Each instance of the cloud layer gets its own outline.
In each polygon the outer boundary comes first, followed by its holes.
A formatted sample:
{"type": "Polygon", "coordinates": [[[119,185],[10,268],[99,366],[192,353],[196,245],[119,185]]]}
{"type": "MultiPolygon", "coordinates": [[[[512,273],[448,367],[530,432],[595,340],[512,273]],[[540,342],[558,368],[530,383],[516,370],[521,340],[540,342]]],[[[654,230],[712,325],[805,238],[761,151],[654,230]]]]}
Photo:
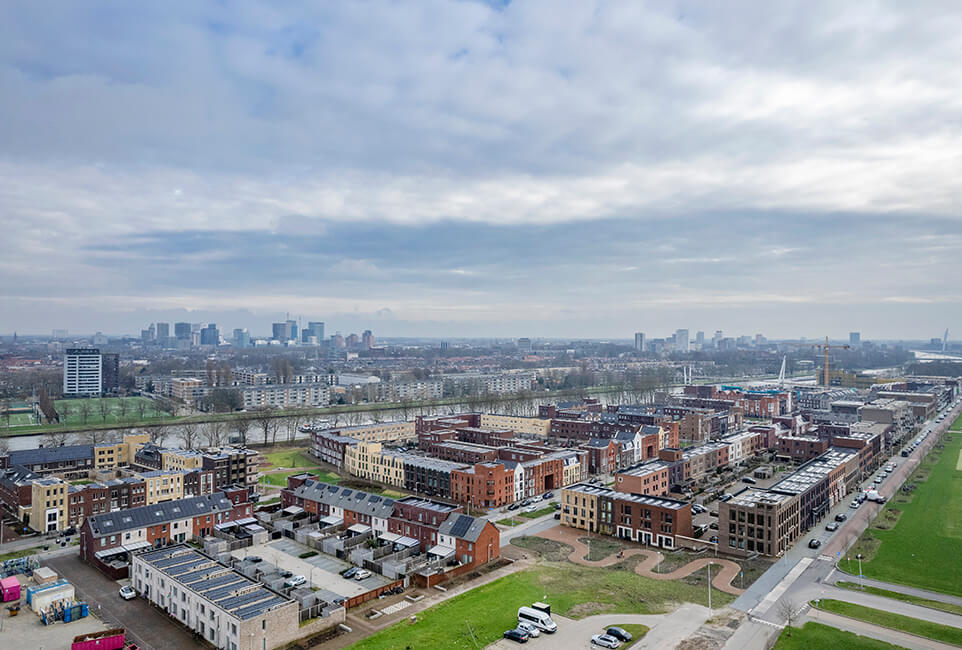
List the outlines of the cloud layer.
{"type": "Polygon", "coordinates": [[[863,329],[867,336],[928,336],[961,321],[962,249],[962,72],[962,8],[956,3],[757,3],[521,2],[328,3],[317,9],[254,2],[226,5],[169,2],[155,5],[6,3],[0,12],[0,219],[6,242],[0,264],[0,331],[44,331],[54,327],[132,331],[155,310],[191,309],[230,320],[251,309],[258,323],[285,311],[350,323],[372,319],[389,334],[627,336],[636,329],[717,328],[784,336],[863,329]],[[394,315],[388,322],[374,316],[385,307],[394,315]]]}

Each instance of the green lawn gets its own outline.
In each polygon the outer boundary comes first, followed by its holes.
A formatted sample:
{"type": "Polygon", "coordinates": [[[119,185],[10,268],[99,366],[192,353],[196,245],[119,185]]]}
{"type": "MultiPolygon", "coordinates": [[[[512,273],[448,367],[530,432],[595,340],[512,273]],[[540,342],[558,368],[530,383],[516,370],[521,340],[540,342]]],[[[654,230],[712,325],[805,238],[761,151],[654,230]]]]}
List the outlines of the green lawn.
{"type": "MultiPolygon", "coordinates": [[[[622,649],[626,649],[631,647],[638,643],[647,633],[650,629],[649,627],[641,624],[622,624],[617,626],[620,627],[632,635],[632,640],[622,645],[622,649]]],[[[604,631],[602,628],[599,633],[604,631]]]]}
{"type": "Polygon", "coordinates": [[[515,526],[520,525],[525,522],[520,519],[513,517],[509,517],[495,522],[500,525],[509,526],[515,526]]]}
{"type": "Polygon", "coordinates": [[[587,559],[591,561],[600,561],[622,550],[625,546],[615,538],[601,537],[583,537],[578,540],[589,546],[589,551],[587,559]]]}
{"type": "Polygon", "coordinates": [[[317,477],[318,480],[322,482],[336,484],[340,482],[341,478],[332,473],[316,470],[308,470],[299,469],[260,475],[259,483],[274,486],[286,487],[288,477],[294,475],[307,472],[317,477]]]}
{"type": "Polygon", "coordinates": [[[889,530],[880,530],[874,527],[868,529],[857,546],[850,550],[846,560],[840,563],[841,568],[857,576],[858,570],[855,554],[861,552],[866,556],[862,563],[864,575],[872,578],[962,596],[962,562],[944,560],[962,556],[962,472],[957,467],[962,449],[962,433],[946,433],[945,448],[937,462],[921,464],[929,474],[927,480],[916,482],[916,488],[909,503],[888,503],[886,509],[895,507],[902,511],[897,524],[889,530]]]}
{"type": "MultiPolygon", "coordinates": [[[[30,413],[11,413],[9,417],[9,427],[12,428],[36,425],[36,419],[32,412],[30,413]]],[[[7,427],[7,421],[5,417],[0,417],[0,427],[7,427]]]]}
{"type": "Polygon", "coordinates": [[[155,408],[154,404],[149,398],[139,397],[91,398],[66,399],[55,400],[54,405],[61,417],[61,424],[68,425],[85,425],[84,416],[82,411],[83,405],[87,404],[89,410],[86,417],[86,423],[91,424],[131,422],[169,417],[168,414],[155,408]],[[101,411],[101,403],[105,404],[108,409],[105,421],[101,411]],[[141,418],[138,403],[145,405],[144,418],[141,418]],[[122,403],[126,402],[127,413],[123,413],[122,403]]]}
{"type": "MultiPolygon", "coordinates": [[[[625,570],[603,569],[560,563],[540,566],[504,577],[462,594],[422,612],[415,623],[402,621],[352,646],[357,649],[402,648],[468,648],[483,647],[501,637],[504,631],[515,626],[518,607],[537,601],[547,601],[558,614],[580,618],[600,613],[662,613],[670,610],[680,601],[708,604],[706,589],[693,587],[680,581],[659,581],[646,578],[625,570]]],[[[732,601],[734,597],[715,590],[712,596],[713,606],[720,607],[732,601]]]]}
{"type": "Polygon", "coordinates": [[[841,581],[836,583],[836,586],[853,591],[860,591],[871,594],[943,611],[955,614],[962,615],[962,606],[893,591],[870,586],[864,586],[861,590],[856,582],[849,582],[841,581]]]}
{"type": "Polygon", "coordinates": [[[272,468],[294,468],[315,467],[319,465],[318,461],[310,456],[305,449],[293,449],[264,454],[272,468]]]}
{"type": "Polygon", "coordinates": [[[807,622],[800,628],[796,627],[784,628],[772,650],[811,650],[817,648],[835,648],[839,650],[895,650],[901,647],[815,622],[807,622]]]}
{"type": "Polygon", "coordinates": [[[935,623],[899,614],[832,599],[822,599],[818,608],[885,627],[956,645],[962,645],[962,629],[935,623]]]}
{"type": "Polygon", "coordinates": [[[36,554],[41,551],[41,547],[35,547],[31,548],[12,552],[0,555],[0,561],[4,561],[28,556],[36,554]]]}
{"type": "Polygon", "coordinates": [[[530,519],[534,519],[545,515],[551,513],[555,512],[554,506],[549,506],[530,512],[523,512],[519,514],[519,516],[530,519]]]}

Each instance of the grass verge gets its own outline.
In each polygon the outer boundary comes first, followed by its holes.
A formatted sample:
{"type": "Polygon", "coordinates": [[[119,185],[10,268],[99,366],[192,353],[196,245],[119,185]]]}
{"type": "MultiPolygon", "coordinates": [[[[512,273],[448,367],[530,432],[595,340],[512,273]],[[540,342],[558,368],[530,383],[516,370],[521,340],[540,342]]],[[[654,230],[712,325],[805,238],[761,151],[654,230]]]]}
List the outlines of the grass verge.
{"type": "Polygon", "coordinates": [[[292,468],[315,467],[319,465],[318,461],[314,459],[307,453],[305,449],[291,449],[269,453],[264,455],[272,468],[292,468]]]}
{"type": "Polygon", "coordinates": [[[838,614],[884,627],[955,645],[962,645],[962,629],[923,620],[899,614],[832,599],[822,599],[818,608],[838,614]]]}
{"type": "Polygon", "coordinates": [[[783,630],[772,650],[810,650],[814,648],[835,648],[847,650],[897,650],[898,646],[822,624],[813,622],[807,622],[801,627],[788,627],[783,630]]]}
{"type": "Polygon", "coordinates": [[[522,512],[519,516],[529,519],[533,519],[555,512],[555,508],[552,506],[549,506],[536,510],[532,512],[522,512]]]}
{"type": "Polygon", "coordinates": [[[860,589],[857,583],[841,581],[836,583],[836,586],[846,589],[884,597],[955,614],[962,615],[962,606],[884,589],[871,586],[865,586],[860,589]]]}
{"type": "Polygon", "coordinates": [[[33,548],[20,550],[0,555],[0,561],[4,561],[28,556],[36,554],[41,551],[41,547],[35,547],[33,548]]]}
{"type": "MultiPolygon", "coordinates": [[[[653,614],[667,611],[680,601],[707,604],[707,593],[678,581],[657,581],[624,571],[577,566],[568,563],[546,565],[509,575],[476,588],[426,610],[418,615],[417,622],[402,621],[350,647],[361,650],[414,647],[435,648],[469,648],[482,647],[500,638],[504,631],[515,626],[518,607],[539,601],[551,603],[553,612],[576,618],[602,613],[634,613],[653,614]]],[[[717,593],[721,603],[732,602],[732,597],[717,591],[712,596],[714,606],[717,593]]]]}

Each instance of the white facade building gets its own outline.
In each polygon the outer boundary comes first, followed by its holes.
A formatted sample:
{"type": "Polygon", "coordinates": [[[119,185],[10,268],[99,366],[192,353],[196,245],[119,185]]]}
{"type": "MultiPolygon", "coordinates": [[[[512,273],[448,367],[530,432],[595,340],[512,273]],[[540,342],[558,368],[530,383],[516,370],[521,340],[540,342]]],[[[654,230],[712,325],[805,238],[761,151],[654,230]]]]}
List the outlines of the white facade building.
{"type": "Polygon", "coordinates": [[[80,348],[78,349],[68,349],[65,354],[64,362],[63,391],[64,395],[93,395],[102,393],[102,356],[99,349],[93,348],[80,348]]]}

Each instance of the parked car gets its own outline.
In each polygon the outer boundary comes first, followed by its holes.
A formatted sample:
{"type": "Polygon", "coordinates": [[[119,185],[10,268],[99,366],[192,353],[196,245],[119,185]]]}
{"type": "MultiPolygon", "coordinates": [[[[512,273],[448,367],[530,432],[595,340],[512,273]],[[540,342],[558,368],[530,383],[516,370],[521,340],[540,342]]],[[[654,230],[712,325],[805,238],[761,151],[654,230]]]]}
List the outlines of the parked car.
{"type": "Polygon", "coordinates": [[[504,632],[503,637],[507,639],[515,641],[519,643],[526,643],[529,637],[525,632],[519,629],[512,629],[504,632]]]}
{"type": "Polygon", "coordinates": [[[119,596],[125,600],[130,600],[136,598],[136,592],[130,585],[125,585],[120,588],[119,592],[119,596]]]}
{"type": "Polygon", "coordinates": [[[721,502],[726,502],[733,498],[733,494],[726,494],[728,493],[721,495],[718,500],[721,502]]]}
{"type": "Polygon", "coordinates": [[[615,638],[606,634],[600,634],[591,636],[591,643],[605,648],[614,649],[620,647],[620,642],[615,638]]]}
{"type": "Polygon", "coordinates": [[[843,522],[847,520],[847,515],[843,513],[840,513],[835,516],[835,521],[839,522],[843,522]]]}
{"type": "Polygon", "coordinates": [[[860,502],[857,500],[853,500],[850,504],[850,508],[852,509],[856,509],[860,506],[860,502]]]}
{"type": "Polygon", "coordinates": [[[809,541],[808,547],[814,549],[818,549],[821,545],[821,541],[818,539],[814,538],[809,541]]]}
{"type": "Polygon", "coordinates": [[[548,491],[541,497],[544,499],[550,499],[554,497],[554,493],[550,491],[548,491]]]}
{"type": "Polygon", "coordinates": [[[555,512],[553,516],[554,519],[559,520],[560,520],[561,516],[561,513],[559,512],[555,512]]]}
{"type": "Polygon", "coordinates": [[[532,504],[532,500],[530,499],[525,499],[521,504],[521,506],[529,506],[532,504]]]}
{"type": "Polygon", "coordinates": [[[718,530],[719,528],[719,526],[717,522],[712,522],[709,524],[709,528],[714,530],[718,530]]]}
{"type": "Polygon", "coordinates": [[[716,511],[712,511],[708,514],[712,517],[718,517],[718,512],[716,511]]]}
{"type": "Polygon", "coordinates": [[[530,638],[536,638],[540,636],[540,630],[533,624],[529,622],[525,621],[519,621],[516,628],[526,633],[530,638]]]}
{"type": "Polygon", "coordinates": [[[555,510],[559,510],[561,509],[561,505],[560,502],[554,502],[554,506],[555,510]]]}
{"type": "Polygon", "coordinates": [[[825,530],[831,532],[838,530],[839,526],[840,525],[836,522],[830,522],[825,526],[825,530]]]}
{"type": "Polygon", "coordinates": [[[537,503],[541,501],[543,497],[539,495],[535,496],[531,499],[532,504],[533,503],[537,503]]]}
{"type": "Polygon", "coordinates": [[[346,579],[352,579],[357,573],[361,569],[358,567],[352,567],[348,569],[343,573],[342,572],[342,577],[346,579]]]}
{"type": "Polygon", "coordinates": [[[745,476],[747,477],[742,477],[742,482],[749,484],[753,484],[751,485],[757,484],[757,482],[754,478],[745,476]]]}
{"type": "Polygon", "coordinates": [[[718,543],[718,537],[714,535],[710,537],[709,541],[712,543],[718,543]]]}
{"type": "Polygon", "coordinates": [[[252,563],[257,563],[262,562],[262,558],[259,556],[253,555],[251,555],[246,557],[247,560],[252,563]]]}
{"type": "Polygon", "coordinates": [[[538,507],[536,505],[533,505],[523,508],[523,512],[527,513],[531,513],[537,511],[538,507]]]}
{"type": "Polygon", "coordinates": [[[354,576],[354,580],[359,581],[371,577],[372,573],[365,569],[359,569],[357,573],[354,576]]]}
{"type": "Polygon", "coordinates": [[[707,510],[705,507],[699,504],[693,504],[692,507],[692,511],[696,514],[700,514],[706,512],[707,510]]]}
{"type": "Polygon", "coordinates": [[[630,633],[622,628],[618,627],[610,627],[606,630],[605,634],[613,637],[621,641],[626,642],[631,641],[633,637],[630,633]]]}
{"type": "Polygon", "coordinates": [[[285,580],[284,585],[286,587],[290,587],[292,588],[297,587],[306,583],[306,578],[302,575],[295,575],[285,580]]]}
{"type": "Polygon", "coordinates": [[[521,506],[517,503],[512,503],[508,506],[507,510],[512,511],[519,509],[521,506]]]}

